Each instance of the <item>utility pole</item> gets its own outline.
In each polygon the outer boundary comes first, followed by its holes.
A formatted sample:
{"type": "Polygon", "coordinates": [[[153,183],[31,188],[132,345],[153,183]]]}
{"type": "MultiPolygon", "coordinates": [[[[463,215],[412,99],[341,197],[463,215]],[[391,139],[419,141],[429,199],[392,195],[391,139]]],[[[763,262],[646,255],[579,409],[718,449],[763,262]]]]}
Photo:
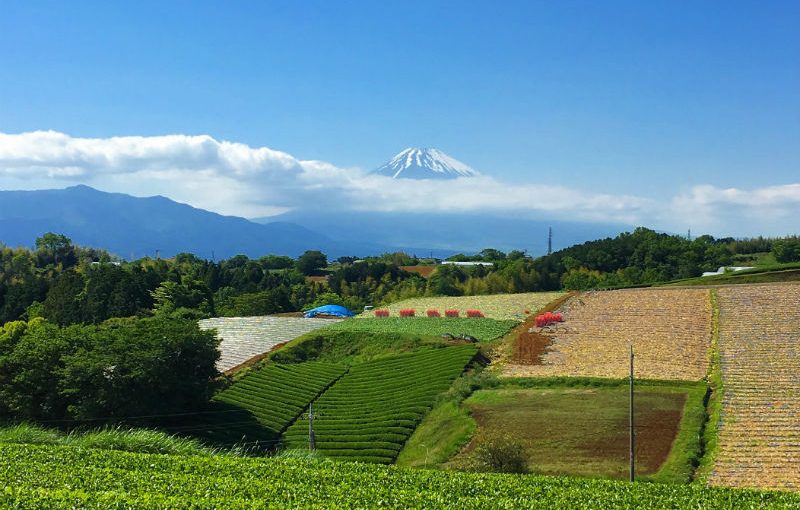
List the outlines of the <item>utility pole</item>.
{"type": "Polygon", "coordinates": [[[630,480],[632,483],[635,479],[635,451],[634,408],[634,357],[633,346],[631,342],[630,347],[630,386],[629,409],[629,437],[630,449],[629,453],[630,459],[630,480]]]}
{"type": "Polygon", "coordinates": [[[691,241],[691,229],[688,229],[687,236],[687,240],[691,241]]]}
{"type": "Polygon", "coordinates": [[[313,452],[316,448],[315,439],[315,435],[313,425],[314,420],[315,416],[313,410],[313,403],[310,403],[309,406],[308,419],[309,417],[309,450],[313,452]]]}
{"type": "Polygon", "coordinates": [[[156,260],[159,260],[160,258],[160,251],[161,250],[157,249],[155,251],[156,260]]]}
{"type": "Polygon", "coordinates": [[[549,256],[552,252],[552,227],[549,227],[548,236],[548,249],[547,253],[549,256]]]}

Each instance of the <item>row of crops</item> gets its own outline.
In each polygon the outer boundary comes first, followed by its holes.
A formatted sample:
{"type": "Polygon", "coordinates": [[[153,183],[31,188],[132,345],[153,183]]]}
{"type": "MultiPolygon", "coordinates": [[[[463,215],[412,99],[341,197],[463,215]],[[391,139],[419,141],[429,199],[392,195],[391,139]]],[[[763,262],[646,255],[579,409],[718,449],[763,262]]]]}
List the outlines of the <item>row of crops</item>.
{"type": "Polygon", "coordinates": [[[707,289],[660,289],[621,290],[587,293],[571,298],[561,309],[564,323],[556,323],[551,334],[552,344],[548,346],[539,363],[530,365],[508,365],[504,370],[504,375],[530,377],[577,376],[622,378],[628,375],[629,344],[633,344],[636,357],[635,375],[641,378],[697,381],[706,376],[709,366],[708,350],[711,342],[711,312],[710,295],[707,289]]]}
{"type": "Polygon", "coordinates": [[[598,510],[641,508],[692,508],[697,510],[727,508],[764,508],[787,509],[800,507],[800,495],[725,489],[708,489],[692,486],[618,482],[602,480],[400,469],[366,464],[290,460],[154,455],[58,446],[0,445],[0,507],[26,509],[137,509],[192,508],[196,509],[375,508],[475,509],[480,508],[544,508],[553,509],[592,508],[598,510]]]}
{"type": "MultiPolygon", "coordinates": [[[[432,406],[437,396],[448,388],[477,353],[477,347],[472,344],[426,350],[368,362],[356,365],[314,403],[319,416],[314,423],[317,448],[324,456],[377,463],[392,463],[420,421],[432,406]]],[[[306,417],[298,420],[285,432],[284,437],[290,447],[307,448],[309,423],[306,417]]]]}
{"type": "Polygon", "coordinates": [[[795,490],[800,490],[800,352],[798,348],[800,336],[800,285],[732,286],[717,290],[720,310],[719,339],[720,360],[724,392],[718,451],[710,482],[717,485],[736,486],[754,486],[795,490]]]}
{"type": "Polygon", "coordinates": [[[441,317],[437,318],[421,317],[386,317],[343,321],[328,327],[327,331],[343,331],[381,333],[394,333],[399,332],[416,335],[437,336],[448,334],[457,335],[466,334],[484,341],[492,340],[500,337],[519,324],[516,320],[498,320],[486,318],[457,318],[441,317]]]}
{"type": "MultiPolygon", "coordinates": [[[[216,401],[240,408],[252,413],[260,425],[276,436],[289,426],[318,395],[346,372],[346,366],[337,364],[318,362],[310,362],[299,364],[269,364],[259,369],[250,372],[230,387],[221,392],[215,397],[216,401]]],[[[231,423],[230,426],[235,427],[237,423],[231,423]]]]}

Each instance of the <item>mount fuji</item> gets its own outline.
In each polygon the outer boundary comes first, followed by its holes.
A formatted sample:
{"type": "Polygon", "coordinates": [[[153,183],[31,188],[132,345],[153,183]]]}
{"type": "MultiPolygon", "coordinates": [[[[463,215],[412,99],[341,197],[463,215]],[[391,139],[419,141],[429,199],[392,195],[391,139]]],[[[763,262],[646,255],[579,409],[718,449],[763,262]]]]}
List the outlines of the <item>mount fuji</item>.
{"type": "Polygon", "coordinates": [[[434,148],[407,148],[399,153],[385,164],[372,172],[373,174],[387,176],[392,178],[421,179],[453,179],[461,177],[473,177],[481,175],[472,168],[439,150],[434,148]]]}

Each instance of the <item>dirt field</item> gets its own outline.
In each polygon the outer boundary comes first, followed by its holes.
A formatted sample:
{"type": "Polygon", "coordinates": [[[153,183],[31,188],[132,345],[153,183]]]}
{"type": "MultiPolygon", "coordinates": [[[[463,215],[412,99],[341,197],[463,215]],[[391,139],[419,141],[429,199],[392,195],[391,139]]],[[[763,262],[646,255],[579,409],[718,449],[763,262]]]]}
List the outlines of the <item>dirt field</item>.
{"type": "Polygon", "coordinates": [[[511,359],[502,367],[502,375],[529,377],[562,376],[626,377],[629,371],[628,352],[630,342],[635,347],[635,375],[640,378],[700,381],[707,373],[709,364],[708,355],[711,333],[711,311],[709,291],[705,289],[633,289],[585,293],[571,298],[562,308],[565,322],[550,328],[529,328],[528,333],[520,336],[511,359]]]}
{"type": "Polygon", "coordinates": [[[709,482],[714,485],[800,490],[800,284],[777,285],[724,287],[718,290],[720,313],[720,333],[719,342],[724,391],[723,410],[719,433],[719,450],[709,482]]]}
{"type": "Polygon", "coordinates": [[[430,266],[432,265],[424,266],[419,265],[417,266],[400,266],[400,269],[412,273],[418,274],[424,278],[428,279],[435,270],[436,270],[437,266],[430,266]]]}
{"type": "MultiPolygon", "coordinates": [[[[529,469],[535,473],[624,478],[628,475],[628,396],[626,387],[612,388],[545,388],[482,390],[475,393],[465,403],[478,425],[478,431],[468,447],[451,461],[451,466],[467,465],[475,449],[489,437],[499,434],[508,435],[522,444],[528,458],[529,469]]],[[[649,388],[638,388],[637,393],[636,417],[637,427],[637,475],[654,474],[667,457],[677,432],[686,397],[685,393],[649,388]]]]}

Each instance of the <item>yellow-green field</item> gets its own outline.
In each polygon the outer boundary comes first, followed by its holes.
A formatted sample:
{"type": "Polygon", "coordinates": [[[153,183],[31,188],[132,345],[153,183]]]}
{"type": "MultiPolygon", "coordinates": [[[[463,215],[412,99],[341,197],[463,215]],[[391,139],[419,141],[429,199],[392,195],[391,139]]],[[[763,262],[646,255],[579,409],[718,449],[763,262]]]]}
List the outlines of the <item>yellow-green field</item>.
{"type": "MultiPolygon", "coordinates": [[[[486,318],[523,320],[530,314],[534,314],[549,303],[565,294],[561,292],[540,292],[536,293],[502,294],[492,295],[448,297],[426,297],[406,299],[381,308],[389,310],[392,316],[398,316],[401,309],[414,308],[417,316],[424,316],[427,310],[438,310],[443,317],[445,309],[457,309],[463,316],[467,310],[480,310],[486,318]],[[529,314],[524,313],[527,309],[529,314]]],[[[373,317],[374,313],[370,311],[359,315],[360,318],[373,317]]]]}

